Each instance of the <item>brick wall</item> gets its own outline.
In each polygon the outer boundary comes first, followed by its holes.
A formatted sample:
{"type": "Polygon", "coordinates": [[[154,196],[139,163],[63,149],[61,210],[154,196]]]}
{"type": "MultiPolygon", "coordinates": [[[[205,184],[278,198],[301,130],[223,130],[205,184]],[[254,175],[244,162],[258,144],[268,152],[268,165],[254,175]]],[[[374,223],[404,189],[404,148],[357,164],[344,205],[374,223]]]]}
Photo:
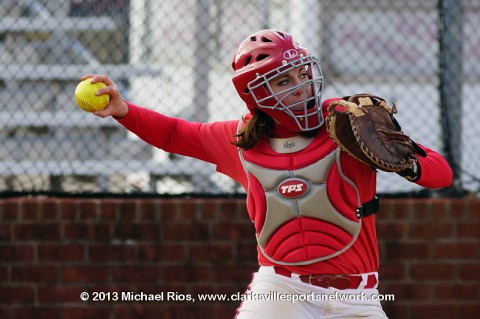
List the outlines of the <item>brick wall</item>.
{"type": "MultiPolygon", "coordinates": [[[[181,301],[188,293],[195,297],[197,293],[238,294],[245,290],[257,265],[253,228],[247,217],[243,199],[77,199],[55,198],[17,198],[0,200],[0,319],[44,319],[209,318],[233,318],[238,302],[181,301]],[[141,302],[113,301],[116,293],[127,292],[157,294],[163,301],[141,302]],[[90,299],[87,303],[79,300],[82,292],[90,293],[90,299]],[[96,297],[105,301],[92,301],[95,292],[104,292],[96,297]]],[[[377,224],[381,257],[381,293],[395,295],[395,301],[384,302],[384,308],[391,319],[428,318],[477,318],[480,313],[480,199],[383,199],[377,224]]]]}

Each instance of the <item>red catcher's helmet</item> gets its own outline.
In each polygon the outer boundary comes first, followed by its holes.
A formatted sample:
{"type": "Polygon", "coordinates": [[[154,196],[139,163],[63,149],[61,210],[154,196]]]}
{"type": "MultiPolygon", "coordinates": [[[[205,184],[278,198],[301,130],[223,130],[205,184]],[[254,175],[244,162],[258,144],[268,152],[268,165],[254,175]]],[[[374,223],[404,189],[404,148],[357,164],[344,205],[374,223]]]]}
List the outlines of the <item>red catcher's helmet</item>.
{"type": "Polygon", "coordinates": [[[321,106],[321,97],[323,86],[323,77],[318,60],[308,52],[306,48],[300,47],[290,34],[283,32],[269,29],[260,31],[250,36],[241,43],[232,61],[232,67],[235,72],[232,81],[239,95],[243,99],[252,114],[256,108],[264,111],[278,122],[294,132],[309,131],[320,127],[324,122],[321,106]],[[270,86],[269,81],[282,76],[292,70],[301,67],[306,68],[309,80],[281,92],[274,93],[270,86]],[[306,97],[303,101],[290,105],[286,105],[282,102],[286,97],[300,89],[305,93],[310,91],[314,93],[306,97]]]}

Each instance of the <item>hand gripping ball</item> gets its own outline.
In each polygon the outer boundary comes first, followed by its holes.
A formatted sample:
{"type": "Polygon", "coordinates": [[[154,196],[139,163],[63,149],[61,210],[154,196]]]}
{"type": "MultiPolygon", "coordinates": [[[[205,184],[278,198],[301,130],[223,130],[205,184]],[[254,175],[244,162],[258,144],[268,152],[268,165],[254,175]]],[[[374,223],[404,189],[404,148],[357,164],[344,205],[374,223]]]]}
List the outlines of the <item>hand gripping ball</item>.
{"type": "Polygon", "coordinates": [[[103,82],[91,83],[91,77],[80,82],[77,86],[74,94],[76,102],[80,108],[87,112],[94,112],[103,110],[106,107],[110,100],[110,96],[108,94],[104,94],[99,96],[95,95],[98,90],[106,86],[103,82]]]}

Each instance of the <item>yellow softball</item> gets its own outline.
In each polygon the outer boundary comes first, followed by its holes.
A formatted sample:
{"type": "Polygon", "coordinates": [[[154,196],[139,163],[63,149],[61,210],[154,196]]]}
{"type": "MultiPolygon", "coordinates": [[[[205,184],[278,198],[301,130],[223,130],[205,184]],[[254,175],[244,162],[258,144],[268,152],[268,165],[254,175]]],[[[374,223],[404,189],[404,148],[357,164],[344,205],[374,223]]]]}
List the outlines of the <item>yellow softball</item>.
{"type": "Polygon", "coordinates": [[[108,94],[104,94],[99,96],[95,95],[98,90],[106,86],[105,83],[101,82],[91,83],[91,77],[80,82],[77,86],[74,94],[75,100],[79,107],[85,111],[90,112],[94,112],[103,110],[106,107],[110,100],[110,96],[108,94]]]}

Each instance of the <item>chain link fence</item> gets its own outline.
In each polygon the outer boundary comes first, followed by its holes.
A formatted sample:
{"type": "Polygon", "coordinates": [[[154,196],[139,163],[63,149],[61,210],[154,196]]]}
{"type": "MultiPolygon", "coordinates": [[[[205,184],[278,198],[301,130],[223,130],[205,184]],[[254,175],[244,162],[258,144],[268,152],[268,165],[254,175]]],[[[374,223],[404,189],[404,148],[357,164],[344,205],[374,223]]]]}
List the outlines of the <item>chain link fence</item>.
{"type": "MultiPolygon", "coordinates": [[[[448,159],[455,171],[454,192],[478,192],[480,184],[480,153],[478,145],[480,106],[476,102],[480,100],[480,30],[476,26],[480,16],[480,1],[475,0],[205,0],[1,0],[0,5],[0,139],[0,193],[16,193],[52,192],[58,194],[95,193],[123,194],[132,193],[174,194],[181,193],[234,194],[243,193],[238,185],[216,172],[212,165],[154,149],[126,131],[112,119],[101,119],[80,110],[74,102],[73,93],[81,75],[89,73],[104,73],[116,80],[125,99],[169,115],[195,121],[213,121],[240,118],[246,111],[231,82],[231,60],[238,45],[246,36],[260,29],[275,28],[288,31],[320,58],[326,79],[325,97],[341,96],[368,91],[398,103],[398,118],[404,131],[415,140],[442,153],[448,159]]],[[[379,193],[391,194],[420,191],[416,186],[393,174],[379,173],[379,193]]]]}

